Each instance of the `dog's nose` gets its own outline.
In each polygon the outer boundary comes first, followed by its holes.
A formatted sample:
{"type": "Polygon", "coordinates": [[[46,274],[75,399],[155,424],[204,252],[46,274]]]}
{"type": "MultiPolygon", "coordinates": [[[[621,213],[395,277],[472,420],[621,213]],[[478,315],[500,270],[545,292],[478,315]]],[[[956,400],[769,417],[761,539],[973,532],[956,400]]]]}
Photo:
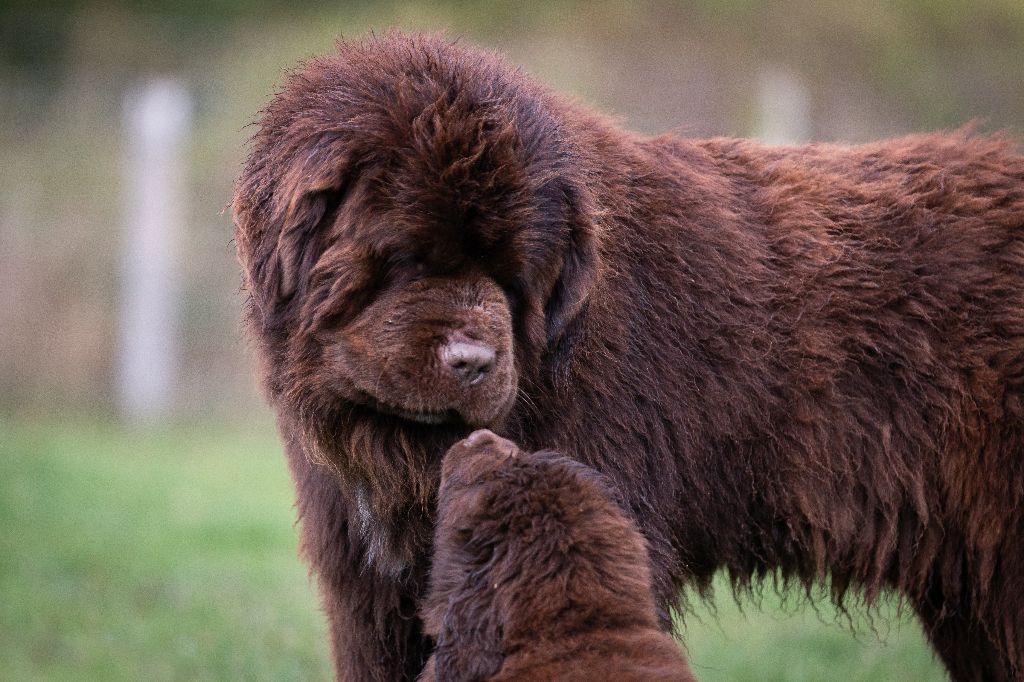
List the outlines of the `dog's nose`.
{"type": "Polygon", "coordinates": [[[440,356],[442,363],[450,369],[460,382],[466,385],[473,385],[484,379],[494,368],[496,356],[494,349],[484,345],[460,341],[450,341],[441,347],[440,356]]]}
{"type": "Polygon", "coordinates": [[[474,448],[488,441],[493,441],[498,439],[498,436],[488,429],[477,429],[461,442],[467,448],[474,448]]]}

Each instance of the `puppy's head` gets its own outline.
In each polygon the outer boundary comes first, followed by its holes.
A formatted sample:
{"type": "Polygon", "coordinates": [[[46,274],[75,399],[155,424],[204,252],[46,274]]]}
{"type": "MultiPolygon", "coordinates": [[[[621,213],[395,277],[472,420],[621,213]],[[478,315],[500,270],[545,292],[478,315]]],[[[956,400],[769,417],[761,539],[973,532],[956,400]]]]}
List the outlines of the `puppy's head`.
{"type": "Polygon", "coordinates": [[[499,424],[515,402],[521,378],[580,312],[595,276],[597,258],[587,193],[575,163],[572,132],[555,99],[495,57],[457,47],[440,38],[391,34],[363,42],[343,44],[336,55],[313,61],[293,76],[265,110],[234,199],[238,247],[251,300],[249,318],[263,351],[271,395],[310,420],[341,413],[346,419],[421,426],[458,425],[469,427],[499,424]]]}
{"type": "Polygon", "coordinates": [[[550,452],[524,453],[512,443],[482,429],[451,448],[443,460],[431,585],[424,613],[427,632],[438,638],[437,666],[500,665],[501,652],[537,641],[551,641],[591,629],[630,626],[657,627],[645,541],[615,500],[613,490],[600,474],[580,463],[550,452]]]}

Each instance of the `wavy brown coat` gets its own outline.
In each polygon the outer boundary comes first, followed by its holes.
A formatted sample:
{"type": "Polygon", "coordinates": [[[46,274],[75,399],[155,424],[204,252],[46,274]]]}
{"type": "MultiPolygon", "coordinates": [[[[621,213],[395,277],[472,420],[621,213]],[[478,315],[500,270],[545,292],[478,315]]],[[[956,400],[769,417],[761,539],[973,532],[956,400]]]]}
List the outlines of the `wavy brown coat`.
{"type": "Polygon", "coordinates": [[[550,451],[528,453],[484,429],[455,444],[444,457],[438,500],[438,514],[429,590],[423,609],[425,629],[437,643],[420,681],[453,680],[619,682],[695,682],[676,641],[661,629],[651,589],[648,555],[643,537],[615,501],[613,491],[596,471],[550,451]]]}
{"type": "Polygon", "coordinates": [[[403,326],[412,313],[441,314],[454,295],[401,299],[389,282],[425,267],[443,284],[473,273],[474,322],[508,360],[490,393],[445,394],[427,364],[400,366],[404,393],[452,405],[473,426],[486,425],[530,449],[555,448],[599,470],[614,481],[649,542],[656,597],[664,608],[676,606],[681,585],[705,586],[723,566],[739,587],[772,573],[809,586],[827,578],[837,601],[854,588],[873,598],[886,588],[897,588],[918,612],[938,653],[957,680],[1009,680],[1024,674],[1024,162],[1013,140],[964,132],[923,135],[861,146],[770,147],[737,139],[693,140],[635,135],[544,89],[499,59],[437,38],[387,34],[313,61],[290,78],[263,114],[234,200],[238,247],[251,300],[247,315],[296,480],[304,551],[320,581],[340,679],[383,680],[416,676],[430,650],[416,614],[425,583],[440,455],[471,426],[410,422],[352,388],[402,353],[397,333],[374,336],[363,312],[385,300],[387,324],[403,326]],[[337,338],[363,348],[366,363],[334,362],[337,338]],[[414,264],[406,255],[429,242],[433,251],[414,264]]]}

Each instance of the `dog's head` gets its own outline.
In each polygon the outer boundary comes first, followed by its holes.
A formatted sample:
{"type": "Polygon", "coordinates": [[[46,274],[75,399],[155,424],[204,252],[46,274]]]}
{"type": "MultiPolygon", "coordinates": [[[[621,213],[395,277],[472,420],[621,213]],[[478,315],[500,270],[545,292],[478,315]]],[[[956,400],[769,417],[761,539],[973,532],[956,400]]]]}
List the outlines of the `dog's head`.
{"type": "Polygon", "coordinates": [[[565,119],[556,100],[496,58],[453,45],[440,38],[394,34],[344,46],[333,56],[313,61],[291,77],[264,112],[233,202],[239,251],[251,300],[249,319],[264,350],[270,394],[315,420],[343,406],[347,418],[423,426],[454,424],[464,428],[499,424],[516,400],[520,381],[564,334],[582,308],[595,278],[597,259],[591,211],[565,119]]]}
{"type": "Polygon", "coordinates": [[[552,452],[525,453],[509,441],[484,429],[455,444],[444,457],[438,501],[438,514],[430,590],[424,608],[425,628],[438,642],[434,663],[441,679],[484,679],[498,669],[505,651],[561,640],[591,629],[643,626],[656,629],[657,621],[651,589],[646,543],[617,501],[614,489],[596,470],[552,452]]]}

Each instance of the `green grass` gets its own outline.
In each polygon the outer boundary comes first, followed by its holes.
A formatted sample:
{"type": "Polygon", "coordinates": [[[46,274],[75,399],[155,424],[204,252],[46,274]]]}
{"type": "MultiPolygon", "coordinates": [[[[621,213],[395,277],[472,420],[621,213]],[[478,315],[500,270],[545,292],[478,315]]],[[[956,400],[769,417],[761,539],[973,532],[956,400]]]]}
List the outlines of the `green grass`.
{"type": "Polygon", "coordinates": [[[848,682],[888,681],[917,682],[947,680],[943,667],[934,658],[916,621],[891,598],[870,609],[849,607],[843,615],[824,598],[809,604],[790,595],[785,600],[769,590],[753,604],[750,598],[737,605],[722,578],[718,582],[716,610],[699,605],[677,629],[689,652],[690,663],[700,682],[744,680],[766,682],[819,682],[825,680],[848,682]]]}
{"type": "Polygon", "coordinates": [[[269,431],[180,430],[133,434],[90,426],[53,429],[0,427],[0,658],[6,680],[161,680],[328,679],[324,625],[306,569],[297,562],[291,491],[285,464],[269,431]]]}
{"type": "MultiPolygon", "coordinates": [[[[272,431],[266,425],[252,428],[202,427],[133,432],[86,423],[58,426],[0,422],[0,655],[6,680],[278,680],[330,678],[325,629],[312,584],[297,558],[291,483],[272,431]]],[[[863,625],[852,632],[828,605],[787,615],[776,596],[766,596],[761,611],[747,604],[743,614],[723,588],[715,616],[703,606],[687,617],[684,634],[695,670],[700,680],[943,680],[916,625],[885,608],[873,621],[881,636],[863,625]]]]}

